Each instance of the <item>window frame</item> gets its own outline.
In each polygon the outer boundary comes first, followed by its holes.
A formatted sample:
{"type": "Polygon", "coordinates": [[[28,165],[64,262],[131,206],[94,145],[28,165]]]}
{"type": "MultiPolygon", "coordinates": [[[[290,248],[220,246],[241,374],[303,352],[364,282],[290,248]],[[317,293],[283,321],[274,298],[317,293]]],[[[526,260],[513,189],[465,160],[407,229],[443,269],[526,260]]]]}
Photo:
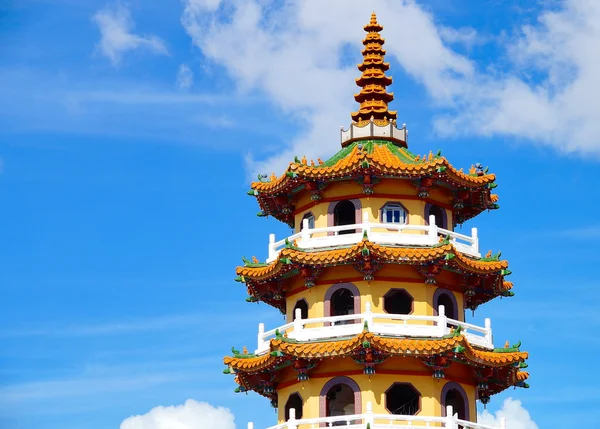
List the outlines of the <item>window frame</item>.
{"type": "Polygon", "coordinates": [[[307,211],[303,216],[300,223],[299,229],[302,231],[304,218],[309,220],[309,221],[308,224],[309,222],[308,228],[310,229],[314,229],[315,227],[316,219],[312,211],[307,211]],[[311,219],[312,221],[312,227],[311,224],[311,219]]]}
{"type": "Polygon", "coordinates": [[[386,306],[386,299],[389,299],[391,295],[398,293],[403,293],[410,298],[411,302],[410,312],[404,315],[410,315],[414,313],[414,306],[415,300],[412,294],[405,288],[390,288],[382,297],[382,307],[386,315],[387,314],[402,314],[400,313],[391,313],[387,311],[386,306]]]}
{"type": "Polygon", "coordinates": [[[379,219],[382,224],[388,223],[400,225],[407,225],[409,222],[409,212],[403,204],[399,202],[395,201],[388,201],[380,208],[379,213],[379,219]],[[386,213],[389,209],[394,210],[398,209],[403,212],[403,221],[397,222],[393,222],[393,213],[392,216],[392,222],[387,222],[387,218],[386,213]]]}

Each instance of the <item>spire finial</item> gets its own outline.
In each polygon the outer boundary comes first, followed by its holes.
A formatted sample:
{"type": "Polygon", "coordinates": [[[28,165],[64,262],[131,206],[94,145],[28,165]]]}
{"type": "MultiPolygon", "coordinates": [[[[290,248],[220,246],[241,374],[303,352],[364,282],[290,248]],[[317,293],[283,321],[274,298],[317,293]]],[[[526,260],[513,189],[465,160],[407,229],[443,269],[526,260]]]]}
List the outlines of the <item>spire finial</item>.
{"type": "Polygon", "coordinates": [[[362,76],[356,80],[357,85],[361,88],[360,94],[355,94],[355,100],[360,103],[360,107],[358,111],[351,114],[353,121],[360,122],[362,118],[371,118],[382,121],[392,120],[396,119],[396,112],[388,110],[388,103],[393,100],[393,93],[386,92],[386,87],[392,83],[392,78],[385,75],[385,71],[389,69],[389,63],[384,62],[385,51],[383,48],[384,40],[379,34],[384,28],[378,23],[375,12],[373,11],[369,24],[364,26],[367,35],[363,42],[364,48],[362,52],[363,56],[363,62],[358,65],[358,69],[362,72],[362,76]]]}

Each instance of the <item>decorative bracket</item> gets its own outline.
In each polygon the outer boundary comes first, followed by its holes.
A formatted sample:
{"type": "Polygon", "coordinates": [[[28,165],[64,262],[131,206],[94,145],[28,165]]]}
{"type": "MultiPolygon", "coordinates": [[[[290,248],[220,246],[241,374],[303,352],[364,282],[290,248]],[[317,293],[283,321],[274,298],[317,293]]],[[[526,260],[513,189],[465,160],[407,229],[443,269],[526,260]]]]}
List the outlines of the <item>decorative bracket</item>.
{"type": "Polygon", "coordinates": [[[323,271],[323,267],[314,267],[314,268],[307,266],[303,266],[300,270],[300,272],[303,277],[305,281],[305,287],[310,288],[315,286],[315,282],[318,277],[323,271]]]}
{"type": "Polygon", "coordinates": [[[371,256],[369,249],[365,246],[360,253],[362,257],[352,264],[355,270],[356,270],[364,275],[364,281],[370,281],[374,279],[374,273],[382,267],[382,264],[371,256]]]}
{"type": "Polygon", "coordinates": [[[429,177],[425,177],[420,180],[418,192],[418,196],[421,198],[425,198],[429,197],[429,191],[433,185],[433,179],[429,177]]]}
{"type": "Polygon", "coordinates": [[[306,188],[310,193],[312,202],[313,201],[318,201],[322,198],[321,193],[319,186],[317,182],[309,182],[307,183],[306,184],[306,188]]]}
{"type": "Polygon", "coordinates": [[[445,378],[445,370],[449,367],[452,362],[451,360],[443,356],[430,356],[422,360],[424,364],[433,369],[433,373],[432,374],[434,379],[440,380],[445,378]]]}
{"type": "Polygon", "coordinates": [[[434,263],[417,268],[418,272],[425,277],[425,284],[429,284],[431,285],[436,284],[436,276],[441,273],[442,269],[441,265],[434,263]]]}

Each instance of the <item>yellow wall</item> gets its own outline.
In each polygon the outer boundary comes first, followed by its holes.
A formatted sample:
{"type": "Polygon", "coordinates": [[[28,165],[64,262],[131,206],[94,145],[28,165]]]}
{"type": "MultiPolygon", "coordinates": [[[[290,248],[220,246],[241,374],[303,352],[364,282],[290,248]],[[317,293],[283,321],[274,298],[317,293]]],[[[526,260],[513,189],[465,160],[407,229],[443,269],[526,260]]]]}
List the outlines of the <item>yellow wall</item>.
{"type": "Polygon", "coordinates": [[[389,414],[386,405],[386,392],[395,382],[410,383],[421,395],[419,414],[427,416],[442,416],[441,393],[447,382],[454,381],[461,385],[465,391],[468,399],[470,416],[471,420],[475,421],[476,411],[476,390],[474,385],[462,382],[460,378],[454,378],[466,374],[469,369],[459,364],[454,364],[447,371],[447,379],[437,380],[432,377],[432,371],[416,358],[405,358],[397,357],[389,359],[376,367],[377,373],[370,376],[362,374],[362,366],[358,364],[349,358],[340,358],[325,360],[311,373],[309,380],[302,382],[294,382],[297,376],[296,370],[289,369],[284,377],[288,382],[288,386],[278,390],[278,417],[280,424],[284,419],[286,402],[291,394],[298,392],[303,400],[303,418],[315,418],[320,417],[319,400],[321,392],[328,381],[338,376],[350,373],[348,377],[357,383],[361,391],[361,398],[362,412],[366,412],[366,405],[368,401],[372,402],[374,414],[389,414]],[[403,373],[388,374],[384,372],[397,372],[400,367],[403,373]]]}
{"type": "MultiPolygon", "coordinates": [[[[392,289],[404,289],[413,297],[413,310],[411,314],[431,316],[435,314],[433,304],[434,295],[439,286],[425,284],[424,279],[415,269],[409,266],[398,266],[388,265],[375,274],[375,281],[355,280],[351,282],[359,291],[361,298],[361,312],[365,312],[365,302],[372,302],[372,311],[378,313],[384,313],[384,295],[392,289]],[[378,276],[387,278],[387,274],[391,274],[395,277],[404,278],[406,281],[387,281],[377,280],[378,276]]],[[[288,322],[293,320],[294,307],[298,301],[304,299],[308,305],[308,318],[324,317],[324,306],[325,296],[329,288],[334,285],[340,283],[339,279],[350,278],[359,278],[360,274],[350,266],[341,266],[326,270],[318,279],[318,285],[308,289],[303,288],[303,279],[299,276],[291,281],[290,290],[300,288],[299,292],[292,295],[288,294],[286,299],[287,317],[288,322]]],[[[463,300],[463,294],[452,291],[447,291],[455,297],[457,304],[458,319],[464,322],[463,300]]]]}
{"type": "Polygon", "coordinates": [[[451,200],[447,191],[433,188],[428,199],[417,198],[417,189],[409,182],[405,180],[393,180],[389,179],[383,181],[375,186],[375,193],[370,195],[364,194],[362,186],[354,182],[343,182],[330,184],[323,190],[320,201],[311,201],[309,192],[303,192],[297,196],[294,204],[298,211],[295,214],[295,221],[296,233],[300,230],[303,217],[310,211],[315,218],[315,228],[328,227],[327,215],[329,207],[332,202],[351,198],[360,200],[363,211],[367,210],[370,221],[379,222],[380,209],[388,202],[400,202],[408,212],[408,224],[417,225],[425,225],[424,211],[427,202],[438,205],[445,211],[448,221],[448,227],[452,230],[452,211],[446,208],[450,206],[451,200]]]}

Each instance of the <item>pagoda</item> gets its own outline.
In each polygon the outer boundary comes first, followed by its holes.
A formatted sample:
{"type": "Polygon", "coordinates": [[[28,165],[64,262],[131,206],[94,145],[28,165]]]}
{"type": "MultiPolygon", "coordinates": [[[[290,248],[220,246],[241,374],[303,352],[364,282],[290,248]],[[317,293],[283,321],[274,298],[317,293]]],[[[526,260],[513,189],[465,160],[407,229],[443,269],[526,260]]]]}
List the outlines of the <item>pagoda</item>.
{"type": "Polygon", "coordinates": [[[273,429],[342,426],[368,428],[424,426],[454,428],[489,428],[477,423],[476,401],[487,404],[491,396],[510,387],[527,387],[526,352],[520,351],[520,343],[496,345],[489,318],[482,327],[465,322],[465,312],[495,298],[513,296],[507,262],[491,251],[481,254],[476,227],[466,234],[456,232],[455,227],[487,210],[497,209],[496,176],[477,163],[466,171],[454,168],[441,153],[414,154],[408,150],[406,126],[397,126],[396,113],[387,107],[394,97],[386,88],[391,84],[380,25],[374,13],[365,29],[363,60],[358,68],[362,74],[356,81],[361,91],[354,96],[359,106],[348,129],[341,129],[341,150],[328,160],[310,161],[296,158],[282,176],[260,176],[248,192],[258,200],[262,216],[271,216],[291,226],[295,233],[278,241],[271,233],[268,243],[268,255],[264,263],[253,257],[237,269],[237,280],[247,286],[248,302],[263,302],[282,311],[288,322],[276,328],[259,324],[256,349],[232,349],[233,355],[224,359],[226,373],[234,375],[238,392],[253,391],[269,399],[278,412],[278,425],[273,429]]]}

